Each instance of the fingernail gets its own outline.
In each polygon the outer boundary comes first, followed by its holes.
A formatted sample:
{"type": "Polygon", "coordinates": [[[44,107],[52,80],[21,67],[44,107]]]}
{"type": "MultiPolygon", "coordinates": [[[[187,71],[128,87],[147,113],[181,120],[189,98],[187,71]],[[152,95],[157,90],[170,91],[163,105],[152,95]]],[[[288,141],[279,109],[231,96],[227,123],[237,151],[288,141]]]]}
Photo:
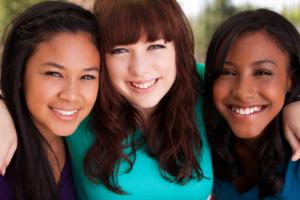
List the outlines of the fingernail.
{"type": "Polygon", "coordinates": [[[299,156],[300,152],[296,152],[295,154],[294,152],[291,158],[292,161],[297,161],[298,160],[300,155],[299,156]]]}

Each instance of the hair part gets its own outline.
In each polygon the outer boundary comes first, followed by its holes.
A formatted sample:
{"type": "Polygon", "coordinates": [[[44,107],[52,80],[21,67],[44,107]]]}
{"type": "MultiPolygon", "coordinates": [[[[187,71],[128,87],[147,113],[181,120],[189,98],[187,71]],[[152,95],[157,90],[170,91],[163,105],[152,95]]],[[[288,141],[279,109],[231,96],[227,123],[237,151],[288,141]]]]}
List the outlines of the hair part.
{"type": "MultiPolygon", "coordinates": [[[[207,131],[211,144],[213,156],[214,172],[216,177],[230,181],[241,174],[243,170],[240,163],[234,148],[234,135],[225,119],[220,114],[214,105],[212,92],[214,83],[223,70],[225,60],[229,51],[235,40],[243,34],[260,31],[264,31],[269,37],[275,41],[279,48],[289,56],[289,69],[291,75],[293,86],[287,95],[285,105],[297,97],[300,91],[299,76],[300,78],[300,37],[298,32],[291,22],[275,12],[265,9],[259,9],[257,10],[240,12],[223,22],[216,31],[212,38],[208,48],[207,54],[205,80],[206,89],[205,94],[204,112],[207,131]]],[[[259,162],[259,179],[258,183],[259,191],[259,197],[261,198],[275,194],[281,190],[283,184],[282,173],[276,172],[278,165],[285,165],[288,155],[288,146],[283,136],[283,132],[280,112],[265,129],[268,140],[264,140],[256,150],[259,162]]]]}
{"type": "Polygon", "coordinates": [[[94,11],[99,24],[101,38],[106,52],[110,51],[114,46],[119,45],[133,44],[143,37],[150,42],[162,38],[166,41],[173,41],[175,46],[177,75],[174,84],[166,95],[159,103],[155,111],[146,123],[139,112],[112,86],[104,59],[101,67],[100,89],[105,95],[98,96],[100,101],[95,110],[102,118],[93,118],[94,129],[96,133],[96,142],[89,151],[85,160],[85,172],[91,180],[99,180],[109,189],[118,193],[125,193],[117,183],[118,169],[121,161],[124,160],[129,163],[128,173],[132,168],[135,160],[135,152],[140,148],[145,148],[149,156],[153,157],[158,162],[158,166],[163,177],[172,182],[183,184],[193,178],[201,179],[204,175],[198,162],[202,147],[200,136],[196,122],[194,110],[202,88],[202,83],[196,73],[194,55],[194,41],[192,32],[188,21],[176,0],[128,0],[124,1],[112,0],[100,0],[95,3],[94,11]],[[130,145],[131,153],[127,154],[122,151],[130,145]],[[136,129],[140,129],[144,133],[140,136],[136,135],[136,129]],[[123,145],[126,140],[128,145],[123,145]]]}
{"type": "Polygon", "coordinates": [[[22,83],[26,66],[28,60],[35,52],[38,46],[41,42],[48,41],[57,34],[64,33],[86,33],[90,35],[91,40],[98,49],[98,37],[95,18],[92,13],[74,4],[63,1],[44,1],[30,7],[17,17],[13,21],[11,26],[8,30],[4,43],[1,67],[1,88],[4,100],[13,119],[16,127],[18,138],[18,147],[7,172],[14,197],[14,199],[43,199],[48,200],[59,199],[59,189],[57,185],[50,165],[48,160],[47,153],[49,150],[54,153],[49,145],[32,121],[31,116],[27,108],[23,92],[22,83]]]}

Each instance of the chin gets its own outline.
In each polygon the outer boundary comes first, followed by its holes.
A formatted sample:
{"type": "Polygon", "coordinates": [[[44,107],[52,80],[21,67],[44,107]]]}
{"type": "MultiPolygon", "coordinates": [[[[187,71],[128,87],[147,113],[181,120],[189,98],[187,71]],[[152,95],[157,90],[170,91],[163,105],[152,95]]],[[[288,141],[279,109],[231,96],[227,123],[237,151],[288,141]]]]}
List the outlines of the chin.
{"type": "Polygon", "coordinates": [[[250,127],[250,125],[244,126],[246,125],[243,125],[238,127],[236,126],[230,126],[231,129],[234,135],[239,138],[248,139],[255,138],[259,136],[263,131],[264,130],[259,127],[250,127]]]}
{"type": "Polygon", "coordinates": [[[260,132],[255,131],[255,132],[248,131],[246,132],[241,131],[239,132],[233,131],[235,136],[238,138],[243,139],[254,139],[259,137],[260,136],[260,132]],[[239,134],[236,134],[237,133],[239,134]]]}
{"type": "Polygon", "coordinates": [[[57,130],[54,132],[58,134],[55,135],[63,137],[72,135],[76,130],[76,128],[79,126],[76,126],[72,127],[65,127],[57,130]]]}

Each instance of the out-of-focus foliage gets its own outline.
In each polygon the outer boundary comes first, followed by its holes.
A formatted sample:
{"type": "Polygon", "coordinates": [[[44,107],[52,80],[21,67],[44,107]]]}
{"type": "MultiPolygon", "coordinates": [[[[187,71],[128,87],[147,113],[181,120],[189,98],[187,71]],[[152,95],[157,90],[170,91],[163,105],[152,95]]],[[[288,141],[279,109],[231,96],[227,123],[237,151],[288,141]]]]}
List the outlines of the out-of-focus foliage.
{"type": "Polygon", "coordinates": [[[220,23],[233,14],[238,10],[233,6],[231,4],[230,0],[216,0],[209,4],[207,5],[204,11],[200,13],[200,14],[196,19],[195,21],[192,21],[192,26],[195,34],[196,50],[196,55],[202,62],[206,52],[206,47],[207,47],[212,34],[220,23]]]}
{"type": "Polygon", "coordinates": [[[294,6],[291,8],[287,8],[283,9],[282,15],[283,14],[285,16],[297,27],[298,31],[300,31],[300,4],[299,4],[295,6],[294,6]]]}
{"type": "MultiPolygon", "coordinates": [[[[231,0],[207,0],[207,4],[206,6],[196,19],[191,19],[192,26],[195,34],[196,50],[195,54],[198,60],[198,61],[205,62],[206,52],[208,45],[213,33],[220,24],[223,21],[232,15],[238,12],[249,9],[253,9],[258,8],[253,5],[246,3],[247,1],[241,6],[237,7],[231,4],[231,0]]],[[[300,5],[293,5],[293,8],[284,8],[281,14],[288,18],[300,31],[300,5]]]]}
{"type": "MultiPolygon", "coordinates": [[[[2,36],[6,27],[8,26],[14,17],[33,4],[43,1],[44,0],[0,0],[0,35],[2,36]]],[[[92,9],[92,8],[94,1],[95,0],[68,0],[70,1],[80,5],[88,9],[92,9]]],[[[1,42],[0,44],[1,46],[1,42]]]]}
{"type": "Polygon", "coordinates": [[[1,0],[0,9],[0,32],[2,36],[2,34],[6,26],[8,26],[8,25],[14,17],[15,16],[31,5],[35,3],[42,1],[40,0],[1,0]]]}

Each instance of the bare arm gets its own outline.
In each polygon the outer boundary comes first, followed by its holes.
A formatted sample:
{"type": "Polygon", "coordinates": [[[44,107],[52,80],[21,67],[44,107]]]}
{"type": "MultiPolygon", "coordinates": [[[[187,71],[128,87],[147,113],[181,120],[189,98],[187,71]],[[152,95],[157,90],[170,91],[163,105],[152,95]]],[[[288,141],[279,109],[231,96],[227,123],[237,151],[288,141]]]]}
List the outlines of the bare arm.
{"type": "Polygon", "coordinates": [[[6,169],[10,162],[13,156],[17,146],[17,136],[13,121],[3,101],[0,98],[0,139],[1,137],[0,144],[0,172],[3,176],[5,173],[6,169]]]}
{"type": "Polygon", "coordinates": [[[291,146],[293,155],[292,156],[291,160],[296,160],[300,159],[300,101],[296,101],[296,102],[291,103],[286,106],[285,107],[283,111],[283,124],[285,136],[287,140],[291,146]]]}

